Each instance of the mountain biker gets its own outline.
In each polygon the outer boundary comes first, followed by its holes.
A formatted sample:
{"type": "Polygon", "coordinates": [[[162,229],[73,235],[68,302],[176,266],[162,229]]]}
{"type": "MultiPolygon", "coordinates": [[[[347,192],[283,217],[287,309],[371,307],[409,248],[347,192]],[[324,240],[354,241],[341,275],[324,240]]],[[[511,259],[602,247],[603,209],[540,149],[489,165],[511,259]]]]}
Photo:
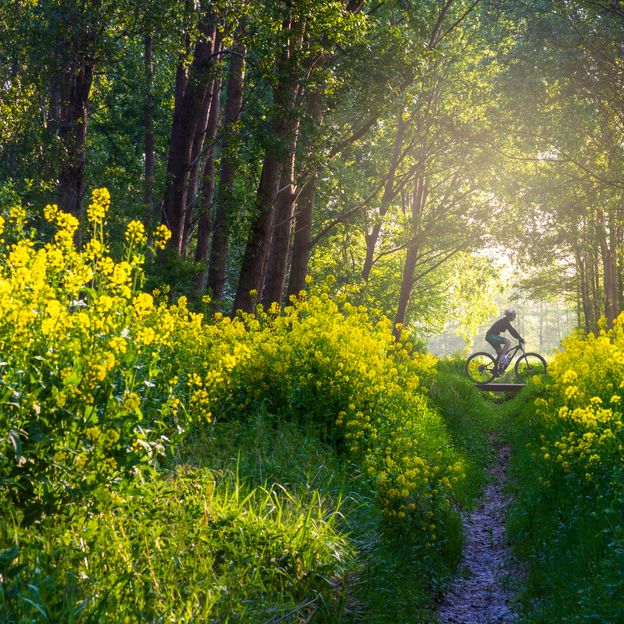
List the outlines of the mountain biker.
{"type": "Polygon", "coordinates": [[[507,331],[520,342],[524,344],[524,340],[513,327],[510,322],[516,319],[516,310],[512,309],[508,309],[504,311],[504,316],[493,324],[486,333],[485,340],[495,349],[499,361],[503,364],[508,364],[505,357],[511,345],[511,341],[507,338],[499,335],[507,331]]]}

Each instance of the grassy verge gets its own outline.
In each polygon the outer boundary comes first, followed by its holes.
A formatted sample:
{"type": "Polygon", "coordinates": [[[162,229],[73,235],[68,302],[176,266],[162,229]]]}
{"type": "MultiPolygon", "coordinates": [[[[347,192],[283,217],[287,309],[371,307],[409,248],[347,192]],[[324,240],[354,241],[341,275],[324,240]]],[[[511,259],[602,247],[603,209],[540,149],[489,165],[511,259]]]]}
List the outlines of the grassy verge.
{"type": "MultiPolygon", "coordinates": [[[[21,513],[7,506],[3,509],[0,605],[1,622],[61,621],[70,622],[219,620],[225,622],[294,622],[303,617],[319,622],[365,622],[428,621],[435,607],[435,597],[457,563],[461,546],[461,528],[455,511],[438,512],[428,528],[440,534],[434,545],[427,544],[430,534],[421,532],[419,524],[389,522],[383,513],[373,481],[360,467],[321,439],[323,431],[309,423],[304,425],[258,410],[245,419],[219,422],[197,429],[158,472],[147,471],[124,485],[98,490],[93,501],[68,505],[63,513],[43,518],[36,524],[23,523],[21,513]]],[[[439,376],[432,388],[432,398],[445,412],[446,433],[441,420],[431,432],[433,446],[444,443],[440,451],[465,465],[466,478],[457,484],[457,502],[467,504],[479,487],[478,463],[472,460],[473,451],[484,448],[480,436],[470,432],[471,423],[478,422],[479,396],[471,394],[461,378],[439,376]]]]}
{"type": "MultiPolygon", "coordinates": [[[[512,488],[515,502],[510,517],[510,534],[518,554],[528,570],[526,590],[523,599],[523,621],[536,624],[555,622],[578,623],[595,622],[616,624],[623,621],[624,615],[624,530],[621,482],[611,476],[606,481],[597,476],[579,474],[571,465],[564,466],[551,454],[557,440],[569,438],[570,430],[556,413],[536,407],[536,402],[544,404],[544,391],[530,389],[502,407],[502,415],[508,422],[507,437],[513,449],[512,462],[512,488]]],[[[564,452],[560,459],[573,464],[579,458],[564,452]]],[[[604,467],[612,475],[615,464],[604,467]]]]}
{"type": "MultiPolygon", "coordinates": [[[[122,261],[111,258],[103,229],[109,193],[99,188],[88,211],[91,221],[82,252],[72,245],[78,221],[49,205],[43,215],[57,230],[51,240],[37,244],[22,232],[12,232],[10,243],[0,248],[0,352],[0,617],[7,622],[169,622],[406,621],[426,621],[437,586],[458,560],[461,539],[456,508],[478,490],[478,462],[469,457],[479,444],[468,432],[470,401],[451,376],[443,380],[434,357],[414,352],[406,335],[395,341],[391,322],[339,297],[332,300],[326,287],[299,296],[283,309],[276,305],[231,319],[218,314],[206,318],[189,310],[183,297],[170,306],[164,293],[147,294],[140,289],[144,259],[153,253],[141,223],[128,225],[122,261]],[[464,406],[452,412],[451,395],[464,406]]],[[[160,227],[153,240],[164,246],[166,233],[160,227]]]]}
{"type": "Polygon", "coordinates": [[[442,414],[456,451],[461,454],[465,469],[466,477],[457,491],[458,500],[463,506],[468,507],[475,502],[483,486],[486,477],[484,468],[491,459],[491,455],[487,433],[498,426],[497,413],[492,402],[486,394],[478,390],[464,375],[464,359],[448,359],[439,362],[437,375],[430,389],[430,396],[442,414]]]}
{"type": "Polygon", "coordinates": [[[12,540],[13,548],[4,552],[0,606],[3,622],[53,621],[58,622],[184,622],[202,621],[263,622],[277,616],[288,618],[316,612],[324,614],[338,610],[339,595],[331,583],[349,553],[345,538],[338,532],[336,511],[328,507],[316,492],[293,494],[280,487],[246,489],[230,476],[200,469],[183,469],[100,502],[98,511],[76,508],[63,522],[57,518],[44,519],[36,529],[21,527],[18,520],[3,526],[3,541],[12,540]]]}
{"type": "Polygon", "coordinates": [[[456,563],[461,541],[457,515],[451,512],[436,521],[445,523],[440,528],[441,537],[434,547],[426,546],[426,538],[416,525],[389,523],[380,508],[375,489],[370,479],[356,463],[350,462],[330,446],[319,441],[319,433],[308,426],[306,430],[294,423],[281,423],[277,428],[275,418],[265,413],[258,413],[254,419],[246,423],[224,423],[193,439],[185,448],[184,461],[235,472],[251,487],[258,484],[279,483],[293,493],[316,492],[335,509],[339,509],[337,524],[348,546],[349,554],[333,582],[341,598],[334,601],[333,622],[363,621],[380,624],[399,621],[426,622],[431,618],[436,591],[456,563]]]}

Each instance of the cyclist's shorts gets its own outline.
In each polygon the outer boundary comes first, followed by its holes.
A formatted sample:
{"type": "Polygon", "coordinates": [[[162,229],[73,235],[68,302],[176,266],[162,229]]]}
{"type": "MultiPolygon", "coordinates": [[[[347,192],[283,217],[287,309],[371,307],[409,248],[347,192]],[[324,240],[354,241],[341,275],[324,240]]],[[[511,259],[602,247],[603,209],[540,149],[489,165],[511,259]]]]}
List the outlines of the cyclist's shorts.
{"type": "Polygon", "coordinates": [[[505,344],[505,340],[502,336],[490,333],[488,333],[485,338],[486,341],[496,349],[496,347],[505,344]]]}

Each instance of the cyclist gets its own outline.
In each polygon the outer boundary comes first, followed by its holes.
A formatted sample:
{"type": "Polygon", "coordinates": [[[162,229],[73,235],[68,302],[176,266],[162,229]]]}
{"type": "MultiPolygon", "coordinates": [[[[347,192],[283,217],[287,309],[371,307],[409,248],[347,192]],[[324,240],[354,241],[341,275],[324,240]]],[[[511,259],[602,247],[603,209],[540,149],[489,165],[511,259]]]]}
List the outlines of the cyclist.
{"type": "Polygon", "coordinates": [[[513,327],[510,322],[516,319],[516,311],[513,309],[508,309],[504,311],[504,316],[493,324],[486,333],[485,339],[495,350],[497,354],[499,362],[504,365],[507,364],[506,356],[511,344],[510,340],[500,335],[504,332],[507,331],[520,342],[524,344],[524,340],[513,327]]]}

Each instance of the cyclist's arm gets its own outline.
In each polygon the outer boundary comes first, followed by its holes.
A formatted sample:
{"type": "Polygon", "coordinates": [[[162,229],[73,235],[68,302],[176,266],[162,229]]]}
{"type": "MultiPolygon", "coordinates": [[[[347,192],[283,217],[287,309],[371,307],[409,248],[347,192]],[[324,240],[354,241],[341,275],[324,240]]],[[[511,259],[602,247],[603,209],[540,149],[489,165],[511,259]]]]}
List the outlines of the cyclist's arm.
{"type": "Polygon", "coordinates": [[[515,338],[520,342],[524,342],[524,340],[510,323],[508,323],[508,329],[512,336],[515,338]]]}

